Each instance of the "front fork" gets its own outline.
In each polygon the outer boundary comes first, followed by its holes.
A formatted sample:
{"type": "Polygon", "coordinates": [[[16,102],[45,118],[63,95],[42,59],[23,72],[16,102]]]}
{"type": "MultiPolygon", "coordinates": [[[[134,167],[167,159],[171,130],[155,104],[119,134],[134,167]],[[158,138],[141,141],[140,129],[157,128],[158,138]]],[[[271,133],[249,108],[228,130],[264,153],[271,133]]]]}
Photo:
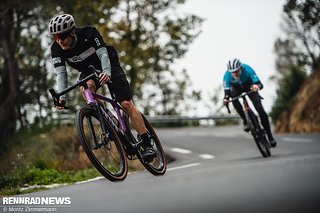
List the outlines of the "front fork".
{"type": "Polygon", "coordinates": [[[249,115],[250,112],[248,111],[251,109],[245,109],[244,114],[245,112],[245,116],[247,123],[248,127],[249,125],[250,131],[254,131],[254,127],[252,123],[251,119],[249,115]]]}
{"type": "Polygon", "coordinates": [[[89,117],[89,127],[91,131],[90,131],[94,140],[94,142],[93,149],[97,149],[104,145],[107,145],[110,138],[109,132],[107,131],[103,121],[103,118],[101,110],[100,110],[98,105],[96,103],[92,103],[90,107],[95,111],[99,112],[98,113],[99,120],[102,131],[102,132],[99,139],[97,139],[94,128],[92,122],[91,117],[89,117]]]}
{"type": "MultiPolygon", "coordinates": [[[[253,136],[256,140],[261,141],[259,140],[266,137],[266,133],[265,129],[260,127],[259,121],[255,114],[251,111],[248,111],[251,109],[247,109],[245,110],[245,114],[249,127],[250,127],[250,131],[253,136]],[[257,126],[255,127],[252,122],[250,118],[249,113],[251,113],[253,117],[254,116],[255,116],[256,124],[257,126]]],[[[268,146],[270,147],[270,145],[267,139],[266,139],[267,145],[268,146]]]]}

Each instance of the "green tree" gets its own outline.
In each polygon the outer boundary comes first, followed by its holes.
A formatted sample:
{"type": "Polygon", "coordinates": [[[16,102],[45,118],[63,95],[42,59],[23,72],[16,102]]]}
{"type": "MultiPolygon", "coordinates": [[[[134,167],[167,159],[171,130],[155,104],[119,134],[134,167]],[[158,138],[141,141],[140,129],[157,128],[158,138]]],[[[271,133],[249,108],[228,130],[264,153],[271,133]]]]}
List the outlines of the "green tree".
{"type": "Polygon", "coordinates": [[[0,6],[0,35],[1,45],[0,49],[1,57],[0,55],[1,64],[0,66],[1,72],[0,76],[1,80],[0,124],[0,138],[4,138],[15,131],[17,124],[21,127],[25,126],[26,116],[29,113],[27,104],[30,104],[31,96],[34,101],[40,103],[40,89],[41,85],[46,84],[46,78],[42,75],[40,78],[39,73],[44,70],[45,63],[42,58],[42,54],[40,46],[40,36],[44,29],[41,24],[48,13],[44,12],[45,8],[44,5],[48,3],[47,1],[38,1],[26,2],[14,1],[1,1],[0,6]],[[31,79],[36,81],[29,81],[31,79]]]}
{"type": "Polygon", "coordinates": [[[144,92],[142,98],[138,103],[143,107],[146,114],[154,116],[155,115],[181,115],[182,113],[186,113],[190,110],[194,109],[194,102],[198,102],[201,98],[201,93],[190,89],[191,85],[191,81],[185,69],[180,72],[177,71],[173,72],[167,71],[163,71],[158,75],[157,82],[151,83],[147,83],[144,86],[144,92]]]}
{"type": "MultiPolygon", "coordinates": [[[[140,102],[147,114],[154,108],[149,104],[158,99],[154,96],[154,92],[150,93],[146,92],[151,95],[145,98],[145,88],[149,85],[156,85],[155,90],[160,89],[160,95],[163,98],[156,103],[162,105],[162,112],[155,110],[156,114],[179,113],[173,109],[179,109],[169,103],[178,102],[182,105],[188,100],[196,100],[200,98],[200,93],[196,91],[187,91],[184,81],[189,81],[186,71],[173,71],[170,66],[175,60],[182,57],[188,49],[188,46],[199,33],[199,29],[202,19],[196,16],[178,17],[173,15],[170,17],[166,16],[176,6],[185,2],[180,0],[170,1],[166,0],[156,1],[124,1],[104,1],[79,1],[75,3],[72,1],[65,1],[65,4],[60,7],[61,12],[70,13],[75,17],[77,26],[92,25],[96,26],[103,35],[106,42],[115,46],[118,50],[122,61],[122,65],[126,72],[130,81],[131,88],[134,93],[137,100],[148,100],[147,104],[140,102]],[[174,95],[164,94],[169,92],[168,85],[175,87],[175,91],[174,95]],[[175,80],[174,76],[184,77],[184,80],[175,80]],[[172,77],[167,79],[168,74],[172,77]]],[[[67,99],[78,101],[75,93],[70,93],[71,98],[67,99]]],[[[70,78],[72,82],[74,78],[70,78]]],[[[186,83],[190,86],[190,82],[186,83]]]]}
{"type": "Polygon", "coordinates": [[[2,54],[3,52],[2,61],[4,62],[1,66],[2,88],[1,100],[0,105],[0,137],[4,137],[11,132],[14,131],[15,125],[12,121],[16,122],[15,121],[17,108],[15,107],[18,102],[18,67],[15,61],[14,50],[14,45],[16,37],[10,26],[13,25],[13,8],[8,9],[4,7],[4,2],[1,2],[0,6],[1,10],[0,17],[0,30],[1,50],[2,54]]]}
{"type": "MultiPolygon", "coordinates": [[[[184,0],[167,0],[155,1],[143,0],[139,1],[127,0],[121,0],[119,10],[121,11],[111,18],[109,25],[101,26],[101,31],[105,33],[107,38],[112,39],[109,42],[117,48],[122,59],[123,66],[129,78],[132,91],[137,99],[147,100],[148,104],[154,102],[162,105],[162,113],[156,111],[156,114],[177,114],[174,108],[179,109],[175,106],[169,107],[170,103],[174,103],[179,98],[181,102],[186,101],[187,97],[195,97],[200,96],[198,92],[192,91],[193,95],[181,95],[181,93],[187,93],[184,81],[188,81],[186,72],[182,71],[174,71],[171,66],[176,60],[184,56],[190,44],[200,32],[199,28],[202,22],[200,17],[192,15],[181,17],[173,14],[173,9],[179,5],[184,3],[184,0]],[[150,92],[150,96],[146,97],[144,88],[151,85],[155,86],[162,91],[159,97],[155,97],[156,92],[150,92]],[[184,76],[183,80],[176,81],[174,76],[184,76]],[[174,84],[175,90],[171,95],[172,90],[168,88],[174,84]]],[[[153,108],[149,105],[144,107],[147,113],[153,108]]]]}
{"type": "MultiPolygon", "coordinates": [[[[188,99],[196,100],[200,94],[194,91],[188,91],[189,80],[186,71],[174,71],[171,66],[174,61],[184,55],[189,45],[198,34],[202,19],[196,16],[190,15],[183,17],[179,17],[173,13],[173,8],[185,2],[184,0],[139,1],[97,0],[90,1],[80,0],[70,0],[55,2],[44,0],[25,1],[19,0],[2,0],[0,4],[0,82],[0,140],[13,133],[16,129],[30,126],[30,121],[41,127],[52,121],[51,99],[47,91],[55,84],[55,74],[51,63],[49,47],[52,41],[47,32],[47,25],[50,18],[57,14],[70,13],[74,15],[78,26],[93,25],[97,27],[104,36],[106,42],[114,45],[119,51],[120,56],[123,60],[123,66],[128,74],[132,89],[138,99],[142,98],[143,85],[156,85],[161,92],[159,103],[163,104],[163,109],[169,113],[178,113],[169,103],[181,104],[188,99]],[[167,94],[175,90],[175,96],[167,94]]],[[[74,107],[81,97],[78,91],[74,91],[71,95],[69,104],[74,107]]],[[[71,71],[67,74],[71,77],[70,82],[77,78],[78,73],[71,71]]],[[[146,100],[152,99],[152,95],[146,100]]]]}
{"type": "Polygon", "coordinates": [[[273,78],[274,80],[278,82],[277,97],[271,111],[271,116],[274,122],[276,122],[280,115],[288,109],[292,100],[298,92],[301,86],[310,73],[318,70],[320,55],[320,12],[320,2],[316,0],[305,0],[301,1],[293,0],[288,0],[284,7],[284,17],[282,27],[287,37],[277,39],[274,46],[277,57],[276,65],[278,72],[273,78]]]}
{"type": "Polygon", "coordinates": [[[285,73],[282,77],[281,81],[279,81],[280,85],[279,86],[280,89],[276,90],[277,98],[272,108],[270,115],[275,122],[278,119],[282,113],[283,112],[290,108],[294,96],[296,95],[305,79],[306,79],[306,73],[303,71],[301,71],[301,67],[291,67],[290,72],[285,73]]]}
{"type": "Polygon", "coordinates": [[[288,40],[290,40],[295,43],[300,49],[301,54],[305,55],[305,61],[306,65],[310,66],[309,70],[314,71],[319,64],[320,48],[320,1],[316,0],[288,0],[284,7],[285,17],[285,22],[284,29],[288,36],[288,40]]]}
{"type": "Polygon", "coordinates": [[[0,141],[12,133],[18,128],[29,127],[30,121],[39,126],[45,125],[51,121],[51,99],[48,95],[48,90],[55,82],[55,75],[47,65],[50,58],[48,50],[53,39],[47,37],[47,24],[51,17],[68,9],[76,14],[79,14],[79,22],[85,19],[85,14],[78,11],[86,9],[91,12],[88,14],[97,18],[95,20],[89,19],[91,22],[97,21],[99,17],[108,17],[107,12],[107,8],[111,8],[117,1],[79,1],[69,0],[61,2],[53,2],[45,0],[26,1],[18,0],[5,0],[0,2],[0,38],[1,42],[0,51],[0,101],[0,141]],[[97,14],[96,6],[100,8],[101,13],[97,14]]]}

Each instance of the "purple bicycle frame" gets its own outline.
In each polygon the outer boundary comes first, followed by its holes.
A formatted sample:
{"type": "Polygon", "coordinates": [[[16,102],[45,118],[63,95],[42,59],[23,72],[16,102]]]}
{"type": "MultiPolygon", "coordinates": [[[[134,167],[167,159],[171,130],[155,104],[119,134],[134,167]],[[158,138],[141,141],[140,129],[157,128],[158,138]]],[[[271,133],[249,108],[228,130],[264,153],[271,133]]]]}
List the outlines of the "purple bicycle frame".
{"type": "Polygon", "coordinates": [[[97,104],[97,101],[94,99],[97,98],[107,102],[111,104],[117,115],[117,117],[120,123],[120,128],[116,125],[108,114],[103,109],[102,111],[105,117],[109,119],[108,120],[116,131],[119,132],[125,133],[126,131],[126,127],[123,120],[121,115],[120,110],[123,110],[121,106],[114,100],[104,96],[98,94],[94,92],[92,92],[89,88],[84,91],[84,93],[88,104],[97,104]]]}

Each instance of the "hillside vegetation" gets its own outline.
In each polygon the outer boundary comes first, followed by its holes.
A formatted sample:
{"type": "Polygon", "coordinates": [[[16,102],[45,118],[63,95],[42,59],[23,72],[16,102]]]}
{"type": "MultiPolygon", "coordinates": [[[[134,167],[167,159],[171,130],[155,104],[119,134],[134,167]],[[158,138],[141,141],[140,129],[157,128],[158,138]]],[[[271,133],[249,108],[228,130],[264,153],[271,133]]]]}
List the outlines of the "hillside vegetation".
{"type": "MultiPolygon", "coordinates": [[[[70,126],[62,126],[47,130],[43,130],[36,132],[23,132],[15,135],[6,141],[6,146],[2,146],[0,150],[0,196],[24,193],[29,191],[22,190],[24,187],[33,186],[37,186],[36,190],[41,189],[41,186],[56,183],[72,183],[85,180],[96,177],[101,175],[92,165],[88,159],[76,137],[75,128],[70,126]]],[[[128,162],[130,171],[143,169],[141,163],[136,160],[128,162]]]]}
{"type": "Polygon", "coordinates": [[[276,132],[282,133],[285,132],[290,132],[299,133],[306,132],[310,133],[315,132],[320,132],[320,69],[317,69],[317,71],[313,72],[305,81],[301,87],[301,88],[292,101],[289,109],[282,113],[280,117],[276,123],[276,132]]]}
{"type": "Polygon", "coordinates": [[[320,102],[319,98],[320,90],[320,33],[319,29],[320,23],[320,0],[287,0],[283,8],[283,20],[281,25],[284,35],[278,38],[275,43],[274,48],[276,55],[276,65],[277,73],[272,77],[277,83],[278,87],[276,92],[277,96],[271,111],[270,115],[275,123],[277,132],[286,132],[303,133],[320,132],[320,102]]]}

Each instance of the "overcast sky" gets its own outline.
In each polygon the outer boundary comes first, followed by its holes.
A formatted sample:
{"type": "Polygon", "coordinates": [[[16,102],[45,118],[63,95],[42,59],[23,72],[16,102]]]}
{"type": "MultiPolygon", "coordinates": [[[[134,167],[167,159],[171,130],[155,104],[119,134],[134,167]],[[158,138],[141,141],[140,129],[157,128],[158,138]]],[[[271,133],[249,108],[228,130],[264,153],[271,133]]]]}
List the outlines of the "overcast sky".
{"type": "MultiPolygon", "coordinates": [[[[275,40],[283,34],[280,28],[280,24],[282,20],[282,8],[286,1],[284,0],[188,0],[185,5],[181,6],[178,11],[182,13],[188,13],[195,14],[205,19],[201,28],[202,32],[198,38],[191,44],[188,52],[184,58],[178,61],[177,66],[186,68],[192,80],[194,88],[201,90],[204,98],[208,100],[209,95],[212,95],[217,87],[222,84],[222,79],[226,68],[226,64],[229,59],[235,57],[239,58],[242,62],[251,66],[257,73],[265,87],[260,93],[264,97],[263,104],[267,112],[270,112],[275,96],[276,84],[268,79],[276,73],[275,68],[275,56],[273,48],[275,40]]],[[[204,109],[200,109],[197,115],[208,115],[209,112],[204,109]]]]}

